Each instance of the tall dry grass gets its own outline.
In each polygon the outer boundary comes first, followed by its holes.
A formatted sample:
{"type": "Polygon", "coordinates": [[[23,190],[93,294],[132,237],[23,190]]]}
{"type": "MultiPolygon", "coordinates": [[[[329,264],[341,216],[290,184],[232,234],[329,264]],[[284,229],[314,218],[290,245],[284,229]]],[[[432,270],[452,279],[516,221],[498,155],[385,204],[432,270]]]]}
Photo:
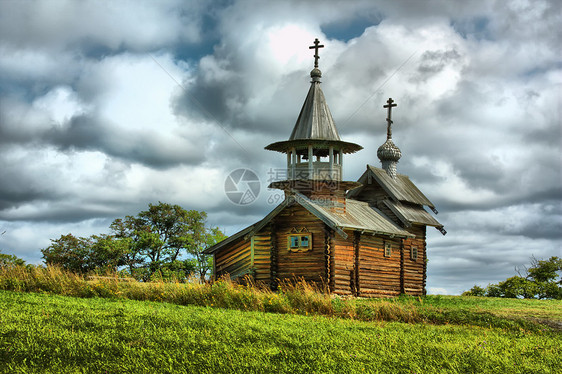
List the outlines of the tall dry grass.
{"type": "Polygon", "coordinates": [[[196,278],[184,283],[171,281],[147,282],[138,282],[129,278],[123,278],[116,274],[107,274],[103,276],[81,276],[56,267],[9,266],[0,268],[0,289],[25,292],[44,292],[68,296],[83,297],[121,298],[134,300],[166,302],[182,305],[190,305],[236,309],[240,310],[350,318],[368,321],[390,321],[417,322],[423,319],[413,305],[401,304],[385,301],[360,304],[351,299],[343,299],[331,296],[327,290],[297,279],[280,282],[278,292],[273,292],[264,286],[253,283],[252,278],[246,278],[244,282],[237,283],[225,278],[210,284],[201,284],[196,278]]]}

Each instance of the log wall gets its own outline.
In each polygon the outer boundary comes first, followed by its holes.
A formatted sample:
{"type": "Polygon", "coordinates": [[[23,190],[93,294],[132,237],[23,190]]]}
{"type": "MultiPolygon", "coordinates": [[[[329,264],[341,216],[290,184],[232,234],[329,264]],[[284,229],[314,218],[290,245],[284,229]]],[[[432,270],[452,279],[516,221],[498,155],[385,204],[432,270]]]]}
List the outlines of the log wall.
{"type": "Polygon", "coordinates": [[[347,239],[342,238],[340,235],[336,234],[332,239],[332,265],[333,273],[332,275],[333,293],[341,295],[350,295],[354,294],[354,288],[355,250],[353,241],[354,233],[350,231],[346,231],[347,239]]]}
{"type": "Polygon", "coordinates": [[[403,293],[411,295],[421,295],[425,294],[426,264],[426,226],[414,225],[407,230],[416,235],[416,239],[404,239],[403,282],[403,293]],[[418,251],[418,255],[417,260],[412,260],[410,255],[412,247],[417,247],[418,251]]]}
{"type": "Polygon", "coordinates": [[[277,279],[286,279],[303,278],[307,281],[321,283],[325,278],[326,274],[326,270],[325,266],[326,262],[324,254],[326,242],[324,224],[317,218],[300,205],[285,208],[275,219],[275,225],[276,229],[275,240],[277,248],[277,279]],[[293,228],[299,231],[305,227],[312,235],[312,249],[308,251],[298,252],[292,252],[287,249],[287,238],[292,232],[293,228]]]}
{"type": "Polygon", "coordinates": [[[251,273],[251,240],[245,240],[242,238],[215,254],[215,261],[216,279],[229,274],[232,279],[237,278],[236,277],[251,273]]]}
{"type": "Polygon", "coordinates": [[[271,233],[269,228],[267,228],[253,236],[253,263],[254,277],[257,282],[270,283],[271,271],[271,233]]]}
{"type": "Polygon", "coordinates": [[[373,236],[369,234],[362,234],[359,241],[358,254],[358,261],[359,265],[358,274],[358,281],[359,285],[358,292],[358,296],[377,297],[385,297],[398,296],[401,292],[401,239],[396,239],[384,238],[373,236]],[[391,242],[391,257],[384,257],[384,248],[385,242],[391,242]]]}

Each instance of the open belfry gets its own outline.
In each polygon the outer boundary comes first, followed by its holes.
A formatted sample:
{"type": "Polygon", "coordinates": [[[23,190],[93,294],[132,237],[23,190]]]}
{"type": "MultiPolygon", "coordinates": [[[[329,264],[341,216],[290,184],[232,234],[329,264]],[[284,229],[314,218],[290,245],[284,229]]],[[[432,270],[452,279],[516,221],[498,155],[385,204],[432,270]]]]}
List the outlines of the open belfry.
{"type": "Polygon", "coordinates": [[[362,150],[361,146],[341,139],[321,88],[322,73],[318,67],[320,42],[316,39],[310,48],[315,50],[314,68],[311,72],[311,85],[289,139],[268,145],[265,149],[286,154],[287,163],[286,180],[273,182],[269,187],[283,190],[285,199],[263,219],[205,250],[214,257],[214,276],[218,278],[227,275],[234,279],[247,276],[276,288],[281,279],[300,279],[328,286],[331,293],[368,297],[388,297],[402,294],[425,295],[427,254],[426,227],[433,226],[445,234],[443,226],[425,210],[424,205],[437,213],[433,204],[411,181],[408,177],[397,172],[397,164],[402,155],[400,150],[392,141],[392,109],[398,105],[390,98],[384,106],[387,110],[387,129],[386,140],[376,152],[383,168],[368,165],[357,181],[342,181],[344,155],[362,150]]]}

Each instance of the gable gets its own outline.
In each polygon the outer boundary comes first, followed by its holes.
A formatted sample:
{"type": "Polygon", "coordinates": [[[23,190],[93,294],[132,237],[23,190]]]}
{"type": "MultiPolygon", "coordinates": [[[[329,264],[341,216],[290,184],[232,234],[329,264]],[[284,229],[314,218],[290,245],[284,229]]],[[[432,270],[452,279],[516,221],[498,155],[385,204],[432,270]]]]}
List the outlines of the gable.
{"type": "MultiPolygon", "coordinates": [[[[391,199],[397,202],[404,202],[427,206],[433,209],[435,208],[433,204],[414,184],[407,175],[397,174],[396,179],[391,178],[384,170],[367,164],[367,171],[360,177],[359,181],[365,186],[369,185],[370,180],[377,183],[391,199]]],[[[357,196],[364,188],[362,187],[355,190],[350,191],[349,197],[357,196]]]]}

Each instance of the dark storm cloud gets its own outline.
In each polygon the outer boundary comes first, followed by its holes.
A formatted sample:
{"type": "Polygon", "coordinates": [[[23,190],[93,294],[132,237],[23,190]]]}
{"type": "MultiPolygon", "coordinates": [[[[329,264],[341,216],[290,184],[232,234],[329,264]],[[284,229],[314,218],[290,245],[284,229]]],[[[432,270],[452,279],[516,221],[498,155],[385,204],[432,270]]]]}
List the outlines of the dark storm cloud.
{"type": "Polygon", "coordinates": [[[12,212],[8,210],[0,210],[0,220],[11,221],[16,221],[33,223],[42,222],[49,222],[55,224],[59,224],[79,222],[95,218],[103,218],[107,219],[115,217],[117,211],[108,209],[105,205],[94,206],[92,205],[86,206],[76,203],[56,201],[48,202],[37,200],[35,201],[27,201],[27,203],[32,203],[37,207],[41,207],[45,209],[29,209],[29,211],[20,214],[12,212]]]}

